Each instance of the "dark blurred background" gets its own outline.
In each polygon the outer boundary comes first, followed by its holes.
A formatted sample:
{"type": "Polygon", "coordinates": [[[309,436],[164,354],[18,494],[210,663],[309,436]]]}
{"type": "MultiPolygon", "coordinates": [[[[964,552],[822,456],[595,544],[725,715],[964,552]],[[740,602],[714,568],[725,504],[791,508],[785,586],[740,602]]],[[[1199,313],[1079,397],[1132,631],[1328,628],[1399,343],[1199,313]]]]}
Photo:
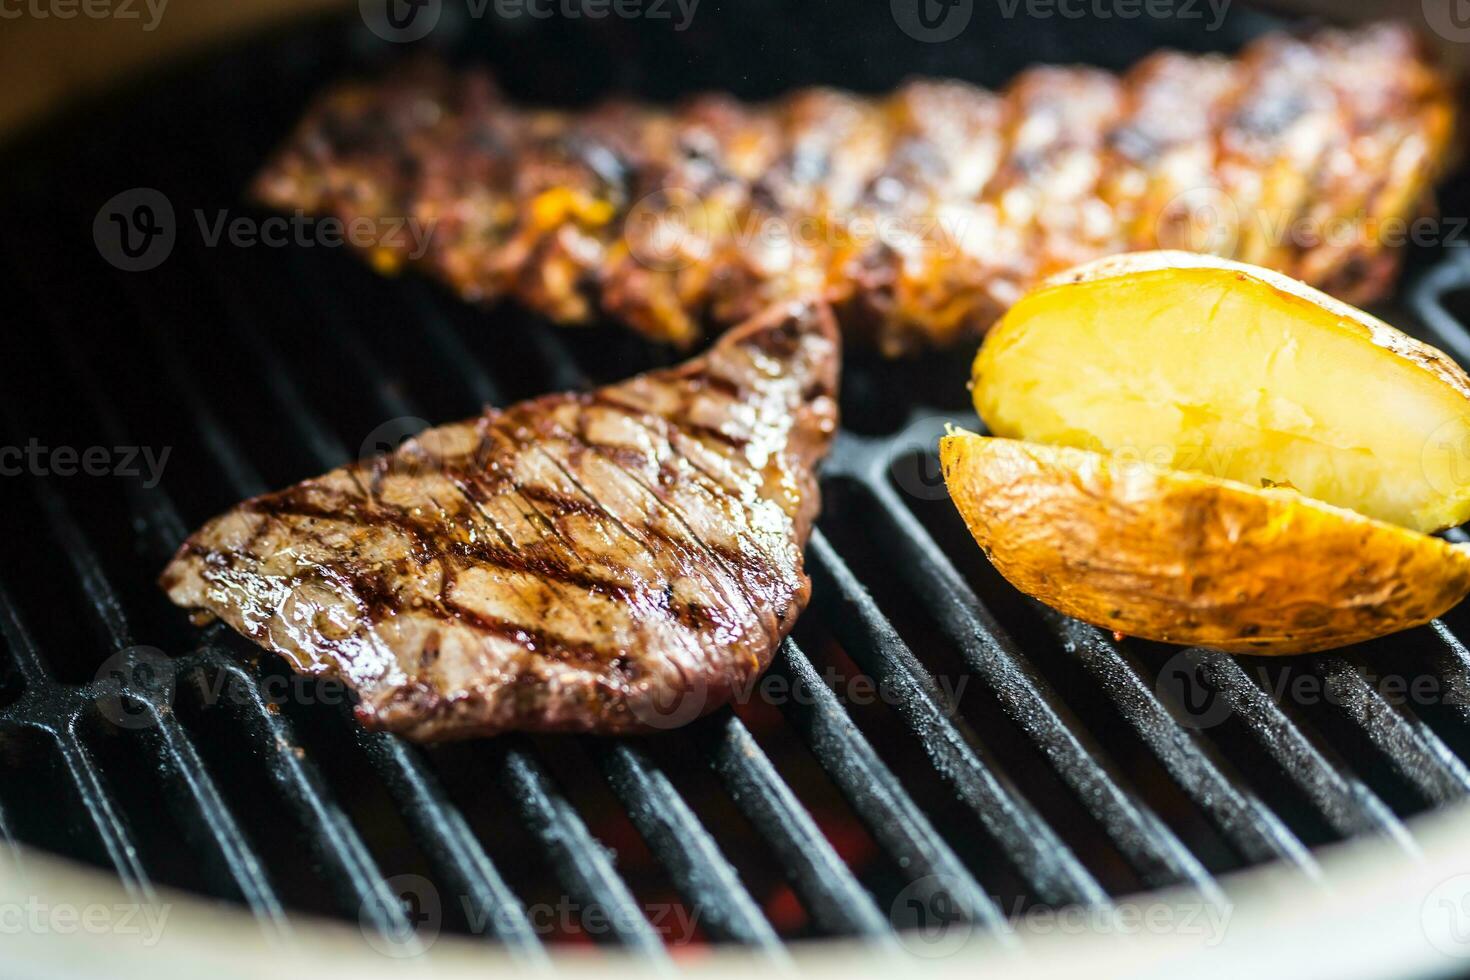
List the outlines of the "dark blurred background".
{"type": "Polygon", "coordinates": [[[206,59],[223,44],[247,35],[277,34],[312,21],[358,27],[361,61],[387,60],[412,47],[430,47],[493,63],[503,84],[520,97],[547,102],[581,101],[614,89],[665,99],[695,88],[722,87],[747,96],[764,96],[795,84],[820,82],[862,89],[886,88],[908,74],[950,75],[994,85],[1030,62],[1074,59],[1078,50],[1107,67],[1123,67],[1162,43],[1187,49],[1231,48],[1280,17],[1348,23],[1389,15],[1414,23],[1456,63],[1470,51],[1470,4],[1463,0],[1299,0],[1262,4],[1236,0],[653,0],[615,0],[643,10],[642,17],[618,16],[614,0],[0,0],[0,134],[11,133],[77,98],[108,93],[129,80],[191,57],[206,59]],[[398,21],[434,19],[433,29],[412,44],[381,39],[365,26],[394,3],[398,21]]]}

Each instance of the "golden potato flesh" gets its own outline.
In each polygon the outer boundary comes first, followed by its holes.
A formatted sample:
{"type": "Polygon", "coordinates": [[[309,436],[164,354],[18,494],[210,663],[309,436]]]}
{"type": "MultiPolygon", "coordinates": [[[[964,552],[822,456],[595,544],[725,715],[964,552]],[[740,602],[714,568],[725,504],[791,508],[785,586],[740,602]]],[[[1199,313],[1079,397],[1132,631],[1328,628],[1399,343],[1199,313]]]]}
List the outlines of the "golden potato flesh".
{"type": "Polygon", "coordinates": [[[1470,592],[1470,550],[1281,489],[1261,489],[1205,475],[1160,468],[1084,450],[957,433],[942,438],[940,452],[945,482],[967,525],[995,567],[1017,588],[1076,618],[1132,636],[1239,652],[1275,654],[1306,652],[1350,644],[1421,624],[1444,612],[1470,592]]]}
{"type": "Polygon", "coordinates": [[[1470,377],[1438,350],[1296,281],[1261,269],[1181,252],[1122,255],[1067,272],[1020,300],[989,335],[974,365],[975,408],[994,435],[1092,449],[1173,469],[1186,469],[1256,486],[1287,482],[1306,495],[1403,526],[1430,532],[1470,520],[1470,377]]]}

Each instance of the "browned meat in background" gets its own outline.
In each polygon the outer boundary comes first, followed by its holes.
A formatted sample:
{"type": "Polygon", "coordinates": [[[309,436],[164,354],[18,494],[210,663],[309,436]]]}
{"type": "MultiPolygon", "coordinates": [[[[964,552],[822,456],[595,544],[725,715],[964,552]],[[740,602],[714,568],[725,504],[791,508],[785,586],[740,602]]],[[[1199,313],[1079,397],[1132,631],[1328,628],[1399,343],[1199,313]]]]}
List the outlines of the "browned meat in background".
{"type": "Polygon", "coordinates": [[[914,81],[881,99],[822,89],[799,90],[773,103],[753,105],[716,95],[699,96],[672,110],[615,102],[579,114],[531,109],[502,102],[486,75],[417,65],[377,84],[348,83],[323,95],[255,185],[258,196],[274,206],[352,218],[411,219],[433,232],[427,244],[386,232],[369,252],[377,268],[394,271],[411,255],[471,301],[510,297],[563,323],[610,315],[657,339],[692,344],[706,326],[737,322],[777,299],[824,290],[848,331],[873,338],[889,354],[976,336],[1038,278],[1099,255],[1162,246],[1192,248],[1271,266],[1359,304],[1379,297],[1393,281],[1402,221],[1420,212],[1447,153],[1454,118],[1447,84],[1406,27],[1379,25],[1309,37],[1266,36],[1234,58],[1159,52],[1120,77],[1093,69],[1040,67],[1024,72],[1000,95],[954,81],[914,81]]]}
{"type": "Polygon", "coordinates": [[[357,463],[245,503],[208,523],[186,541],[160,580],[174,603],[218,617],[308,674],[338,676],[360,694],[359,717],[367,725],[423,740],[462,738],[511,730],[622,732],[674,727],[720,705],[764,670],[810,596],[801,554],[820,501],[814,470],[835,432],[839,338],[827,307],[783,304],[725,335],[702,358],[583,394],[555,394],[426,431],[388,456],[357,463]]]}

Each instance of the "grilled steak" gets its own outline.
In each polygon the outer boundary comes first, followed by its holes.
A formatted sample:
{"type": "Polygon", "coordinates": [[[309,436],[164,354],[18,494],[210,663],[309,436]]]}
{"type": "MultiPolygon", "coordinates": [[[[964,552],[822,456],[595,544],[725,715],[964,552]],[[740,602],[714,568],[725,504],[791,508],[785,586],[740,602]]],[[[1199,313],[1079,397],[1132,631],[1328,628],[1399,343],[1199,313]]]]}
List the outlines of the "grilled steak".
{"type": "Polygon", "coordinates": [[[954,342],[982,331],[1028,287],[1052,272],[1108,253],[1162,247],[1203,250],[1275,268],[1360,304],[1384,294],[1397,270],[1397,249],[1443,162],[1453,120],[1449,88],[1407,28],[1377,26],[1310,37],[1266,36],[1235,58],[1159,53],[1120,77],[1092,69],[1039,67],[1025,72],[1000,94],[953,81],[916,81],[876,100],[825,89],[797,91],[771,104],[752,105],[709,94],[670,110],[619,102],[576,113],[529,110],[504,102],[485,75],[417,66],[377,84],[346,84],[323,95],[257,182],[257,196],[280,208],[335,214],[378,231],[356,237],[383,270],[416,260],[472,301],[511,297],[561,322],[615,317],[656,338],[687,345],[705,325],[737,322],[774,300],[824,288],[848,331],[871,337],[888,353],[954,342]]]}
{"type": "Polygon", "coordinates": [[[626,732],[679,725],[723,703],[764,669],[809,598],[801,551],[820,501],[813,471],[835,432],[838,341],[831,313],[820,305],[781,305],[726,334],[700,359],[587,393],[555,394],[426,431],[393,452],[251,500],[212,520],[187,540],[160,579],[174,603],[215,615],[307,674],[338,676],[358,692],[361,722],[421,740],[465,738],[510,730],[626,732]]]}

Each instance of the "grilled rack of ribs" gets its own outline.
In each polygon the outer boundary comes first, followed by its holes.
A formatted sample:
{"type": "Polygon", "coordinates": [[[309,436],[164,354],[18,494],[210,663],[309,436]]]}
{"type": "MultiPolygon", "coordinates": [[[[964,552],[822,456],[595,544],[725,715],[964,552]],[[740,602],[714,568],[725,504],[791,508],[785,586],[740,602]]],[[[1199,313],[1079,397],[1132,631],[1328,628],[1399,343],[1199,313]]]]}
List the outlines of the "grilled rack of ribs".
{"type": "Polygon", "coordinates": [[[248,501],[207,523],[184,543],[160,579],[174,603],[219,618],[308,674],[338,677],[359,694],[358,716],[365,725],[426,741],[472,737],[510,730],[624,732],[675,727],[726,702],[763,671],[809,598],[801,553],[820,501],[814,471],[835,432],[839,337],[829,309],[784,303],[726,334],[701,358],[586,393],[553,394],[424,432],[392,452],[248,501]]]}
{"type": "Polygon", "coordinates": [[[670,110],[616,101],[580,113],[530,109],[505,102],[485,75],[417,65],[377,84],[345,84],[324,94],[256,182],[256,196],[272,206],[366,222],[366,251],[383,272],[415,260],[471,301],[510,297],[560,322],[618,319],[655,338],[687,346],[708,326],[737,322],[783,298],[824,291],[847,331],[874,341],[889,354],[950,343],[982,332],[1029,286],[1052,272],[1105,254],[1162,247],[1209,251],[1282,271],[1358,304],[1371,301],[1392,285],[1404,221],[1422,210],[1451,138],[1453,111],[1447,84],[1405,27],[1377,25],[1355,31],[1263,36],[1234,58],[1160,52],[1120,77],[1087,68],[1034,67],[997,94],[956,81],[914,81],[878,99],[825,89],[798,90],[768,105],[705,94],[670,110]]]}

